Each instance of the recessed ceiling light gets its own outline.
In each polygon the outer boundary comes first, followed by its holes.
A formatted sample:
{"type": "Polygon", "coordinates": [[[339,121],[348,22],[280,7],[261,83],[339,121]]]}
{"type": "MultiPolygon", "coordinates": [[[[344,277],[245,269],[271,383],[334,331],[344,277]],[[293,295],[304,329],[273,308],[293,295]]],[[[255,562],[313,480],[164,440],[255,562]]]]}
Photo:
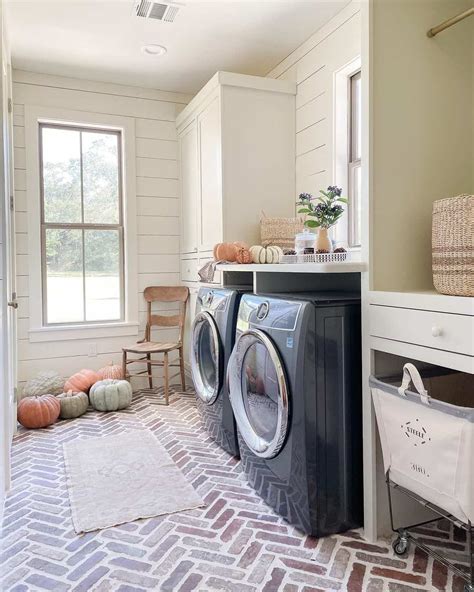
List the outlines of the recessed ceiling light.
{"type": "Polygon", "coordinates": [[[167,53],[167,48],[161,45],[155,44],[146,44],[148,45],[144,45],[141,49],[142,53],[152,56],[161,56],[167,53]]]}

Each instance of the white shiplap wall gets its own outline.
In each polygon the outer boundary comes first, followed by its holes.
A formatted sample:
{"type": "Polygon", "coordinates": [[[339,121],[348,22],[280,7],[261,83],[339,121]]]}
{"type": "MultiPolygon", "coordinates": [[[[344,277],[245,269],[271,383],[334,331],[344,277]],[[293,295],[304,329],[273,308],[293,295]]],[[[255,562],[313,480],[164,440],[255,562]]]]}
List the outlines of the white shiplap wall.
{"type": "Polygon", "coordinates": [[[334,182],[334,74],[361,54],[361,30],[360,7],[359,2],[352,2],[270,72],[268,77],[292,80],[297,83],[296,107],[296,196],[303,192],[316,193],[334,182]]]}
{"type": "Polygon", "coordinates": [[[65,78],[14,70],[13,100],[14,105],[15,187],[17,252],[17,278],[19,301],[18,325],[19,333],[19,381],[23,381],[44,369],[54,369],[66,376],[84,367],[97,369],[112,360],[119,363],[121,347],[133,341],[133,337],[116,337],[33,343],[29,339],[29,298],[39,298],[40,294],[30,294],[28,284],[28,229],[27,225],[28,197],[26,190],[24,105],[46,106],[72,110],[123,116],[134,118],[136,133],[136,175],[138,254],[138,280],[140,333],[143,329],[146,315],[142,292],[147,285],[179,285],[179,231],[177,139],[175,117],[190,99],[187,95],[65,78]],[[94,343],[97,349],[97,356],[87,355],[94,343]]]}

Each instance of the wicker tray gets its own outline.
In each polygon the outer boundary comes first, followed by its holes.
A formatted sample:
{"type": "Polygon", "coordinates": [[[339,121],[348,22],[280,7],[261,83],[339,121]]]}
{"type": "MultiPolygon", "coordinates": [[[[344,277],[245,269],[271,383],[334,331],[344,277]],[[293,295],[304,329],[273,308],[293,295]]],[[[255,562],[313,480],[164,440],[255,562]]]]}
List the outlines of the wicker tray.
{"type": "Polygon", "coordinates": [[[297,255],[283,255],[281,258],[280,263],[289,264],[305,263],[309,264],[320,263],[325,263],[342,262],[350,260],[350,252],[342,252],[340,253],[309,254],[297,255]]]}

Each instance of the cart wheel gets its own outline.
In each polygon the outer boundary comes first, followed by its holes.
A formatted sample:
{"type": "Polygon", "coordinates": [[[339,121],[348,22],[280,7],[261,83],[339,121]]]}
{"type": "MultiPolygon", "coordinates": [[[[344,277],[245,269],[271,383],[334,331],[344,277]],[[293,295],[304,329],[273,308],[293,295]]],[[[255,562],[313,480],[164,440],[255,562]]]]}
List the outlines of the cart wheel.
{"type": "Polygon", "coordinates": [[[398,537],[396,538],[392,545],[395,554],[400,556],[405,554],[407,551],[409,546],[409,542],[406,538],[398,537]]]}

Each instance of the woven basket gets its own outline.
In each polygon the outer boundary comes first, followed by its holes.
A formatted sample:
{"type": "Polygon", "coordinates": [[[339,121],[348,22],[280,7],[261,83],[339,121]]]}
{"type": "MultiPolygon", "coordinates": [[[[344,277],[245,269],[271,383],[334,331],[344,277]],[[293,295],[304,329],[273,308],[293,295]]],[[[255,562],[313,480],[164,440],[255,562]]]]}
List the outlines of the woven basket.
{"type": "Polygon", "coordinates": [[[463,296],[474,296],[474,195],[461,195],[456,197],[435,201],[433,205],[432,234],[432,259],[433,281],[435,287],[438,292],[445,294],[463,296]]]}
{"type": "Polygon", "coordinates": [[[266,217],[263,211],[260,224],[261,238],[261,244],[264,246],[274,245],[283,248],[294,248],[295,234],[302,232],[304,225],[303,219],[298,217],[292,218],[266,217]]]}

